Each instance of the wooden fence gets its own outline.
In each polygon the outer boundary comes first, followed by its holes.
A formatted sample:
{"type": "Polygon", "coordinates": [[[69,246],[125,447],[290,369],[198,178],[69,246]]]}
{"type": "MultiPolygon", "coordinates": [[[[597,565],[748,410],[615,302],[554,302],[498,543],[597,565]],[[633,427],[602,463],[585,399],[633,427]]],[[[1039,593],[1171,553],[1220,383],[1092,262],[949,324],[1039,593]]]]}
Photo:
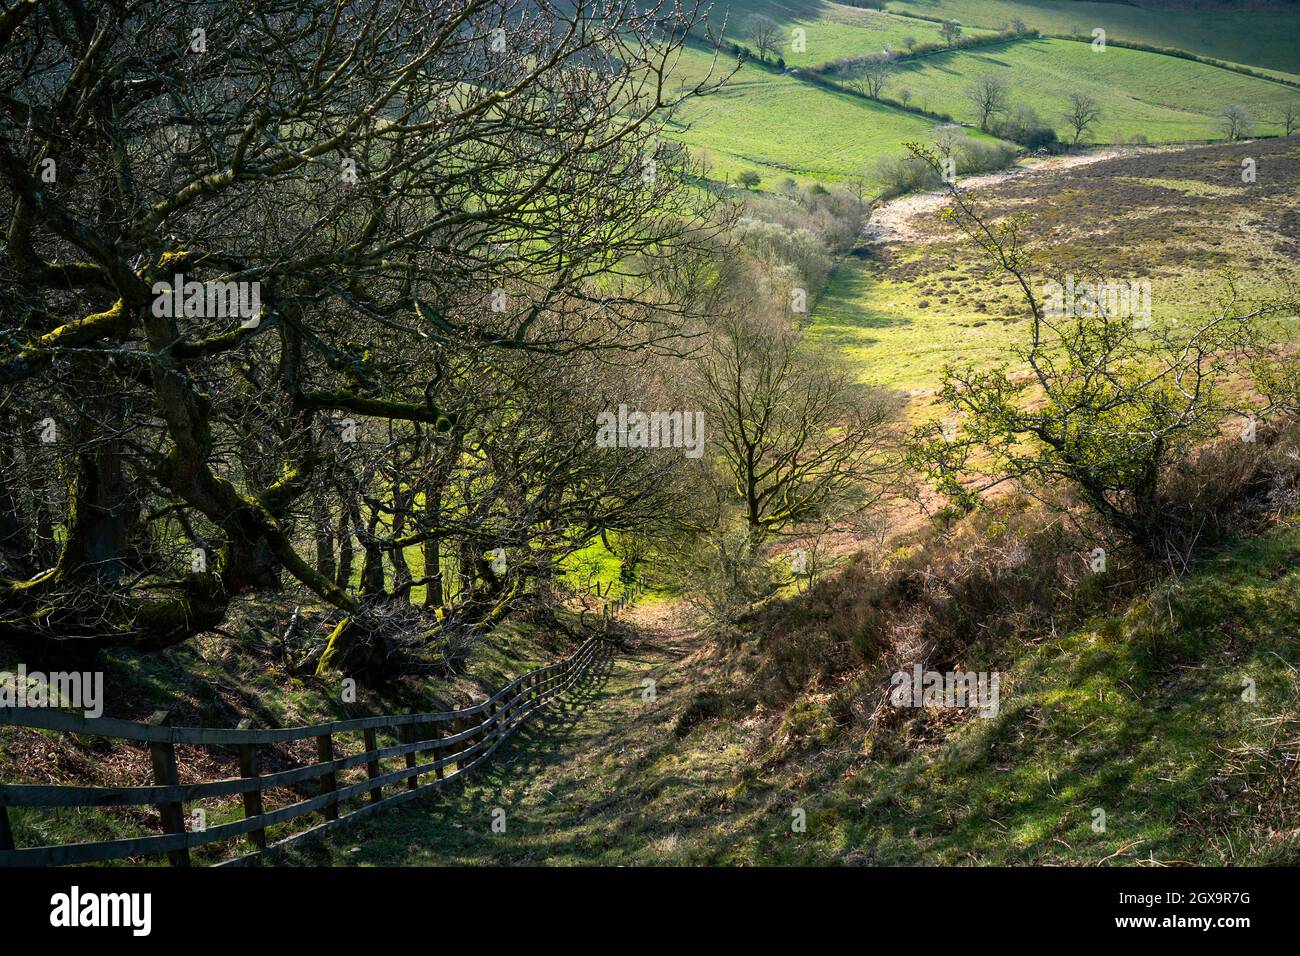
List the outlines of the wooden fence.
{"type": "Polygon", "coordinates": [[[527,718],[580,679],[605,645],[602,635],[590,637],[571,657],[521,676],[475,706],[451,712],[367,717],[295,728],[255,729],[246,720],[236,729],[171,727],[165,710],[143,723],[106,718],[87,718],[71,711],[43,708],[0,708],[0,723],[148,743],[152,761],[154,786],[98,787],[0,784],[0,866],[43,866],[90,863],[134,856],[166,854],[171,865],[189,865],[193,847],[246,836],[252,851],[218,865],[255,863],[268,848],[267,828],[319,811],[325,821],[271,844],[273,851],[372,815],[456,779],[489,757],[527,718]],[[15,848],[7,807],[88,807],[141,805],[156,806],[163,834],[76,844],[15,848]],[[240,777],[186,785],[179,784],[175,748],[177,744],[237,747],[240,777]],[[318,763],[268,774],[258,773],[258,746],[315,738],[318,763]],[[195,830],[186,830],[186,802],[242,794],[244,819],[195,830]],[[270,812],[263,809],[262,795],[268,788],[296,786],[310,780],[319,781],[316,795],[270,812]],[[335,735],[360,732],[365,751],[336,758],[335,735]],[[365,765],[367,778],[355,784],[339,785],[340,772],[365,765]],[[343,801],[369,794],[370,803],[340,815],[343,801]],[[405,768],[381,773],[381,759],[404,757],[405,768]],[[376,736],[382,732],[396,740],[394,745],[380,747],[376,736]],[[385,797],[384,787],[399,789],[385,797]],[[421,785],[424,774],[433,778],[421,785]]]}
{"type": "MultiPolygon", "coordinates": [[[[617,600],[608,600],[609,591],[606,592],[606,602],[603,609],[603,613],[607,618],[616,616],[635,600],[640,590],[636,584],[625,586],[617,600]]],[[[596,594],[600,596],[598,587],[596,594]]],[[[612,591],[612,581],[609,587],[612,591]]]]}

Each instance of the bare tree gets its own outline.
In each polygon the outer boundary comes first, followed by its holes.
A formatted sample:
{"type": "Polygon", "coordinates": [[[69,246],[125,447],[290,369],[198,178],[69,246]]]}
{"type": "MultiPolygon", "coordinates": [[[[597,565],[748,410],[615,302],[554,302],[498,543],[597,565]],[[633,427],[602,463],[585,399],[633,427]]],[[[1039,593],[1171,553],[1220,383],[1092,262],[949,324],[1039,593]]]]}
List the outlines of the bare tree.
{"type": "Polygon", "coordinates": [[[880,54],[865,59],[848,83],[851,89],[866,97],[879,100],[885,86],[896,70],[896,65],[891,54],[880,54]]]}
{"type": "Polygon", "coordinates": [[[1070,95],[1069,108],[1065,114],[1065,118],[1073,133],[1072,145],[1077,146],[1085,132],[1090,131],[1102,115],[1102,110],[1098,101],[1087,92],[1077,91],[1070,95]]]}
{"type": "Polygon", "coordinates": [[[700,366],[703,399],[712,439],[724,472],[723,484],[736,498],[751,536],[756,540],[782,532],[805,520],[859,512],[882,497],[892,471],[888,456],[888,424],[896,408],[884,395],[859,384],[857,371],[805,346],[798,334],[783,323],[757,316],[755,310],[736,310],[722,320],[700,366]]]}
{"type": "Polygon", "coordinates": [[[236,595],[285,584],[310,590],[341,617],[327,656],[337,664],[383,653],[368,637],[413,587],[441,585],[449,576],[435,566],[418,575],[406,553],[454,554],[466,620],[489,621],[569,546],[559,539],[652,518],[667,504],[634,456],[597,456],[591,442],[593,390],[573,370],[597,371],[595,356],[673,350],[694,310],[690,288],[715,217],[689,185],[686,154],[658,142],[666,110],[715,81],[668,93],[667,70],[697,16],[693,10],[623,7],[600,18],[549,0],[366,1],[344,5],[315,0],[209,5],[163,0],[148,4],[20,4],[0,16],[0,207],[7,240],[0,266],[0,425],[33,438],[0,458],[1,545],[0,634],[24,640],[71,640],[157,649],[219,624],[236,595]],[[513,551],[507,573],[492,569],[485,554],[513,551]],[[363,553],[359,589],[350,570],[354,541],[363,553]]]}
{"type": "Polygon", "coordinates": [[[938,29],[939,34],[944,40],[948,47],[952,47],[956,41],[962,34],[962,27],[959,21],[948,19],[950,20],[944,20],[938,29]]]}
{"type": "Polygon", "coordinates": [[[1008,87],[1005,79],[996,74],[986,74],[977,78],[966,90],[965,94],[979,118],[979,128],[987,133],[991,121],[994,116],[1005,111],[1008,105],[1008,87]]]}
{"type": "Polygon", "coordinates": [[[1239,140],[1249,136],[1253,128],[1253,120],[1248,110],[1243,106],[1235,104],[1225,107],[1217,116],[1219,128],[1229,140],[1239,140]]]}
{"type": "Polygon", "coordinates": [[[781,28],[772,18],[761,14],[755,14],[746,21],[746,32],[754,46],[761,60],[766,61],[769,54],[775,54],[780,47],[781,39],[781,28]]]}
{"type": "Polygon", "coordinates": [[[1290,136],[1296,129],[1300,129],[1300,103],[1292,102],[1287,104],[1282,108],[1279,119],[1280,124],[1284,127],[1284,136],[1290,136]]]}

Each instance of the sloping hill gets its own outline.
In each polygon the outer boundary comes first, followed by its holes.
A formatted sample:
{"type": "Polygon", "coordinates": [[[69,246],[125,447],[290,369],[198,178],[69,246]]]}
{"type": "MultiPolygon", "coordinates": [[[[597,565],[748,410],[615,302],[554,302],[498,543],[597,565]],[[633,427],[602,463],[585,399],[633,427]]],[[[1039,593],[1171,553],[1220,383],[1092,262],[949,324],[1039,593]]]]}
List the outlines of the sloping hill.
{"type": "MultiPolygon", "coordinates": [[[[882,157],[904,155],[903,141],[934,139],[936,124],[927,118],[845,93],[838,93],[749,64],[741,69],[717,94],[692,101],[678,113],[672,135],[696,149],[705,149],[713,165],[713,178],[733,180],[743,170],[756,170],[769,186],[788,175],[805,184],[832,182],[862,174],[870,187],[877,187],[877,160],[882,157]]],[[[689,49],[676,76],[684,81],[707,71],[709,55],[689,49]]]]}
{"type": "MultiPolygon", "coordinates": [[[[1152,317],[1158,325],[1207,315],[1216,308],[1225,289],[1225,273],[1237,266],[1239,291],[1265,297],[1286,287],[1280,271],[1300,253],[1300,224],[1295,211],[1300,201],[1300,139],[1294,138],[1165,150],[1130,149],[1089,163],[1061,156],[976,190],[992,217],[1030,210],[1026,229],[1039,269],[1102,267],[1108,276],[1148,279],[1152,284],[1152,317]],[[1258,181],[1243,184],[1241,161],[1246,148],[1258,164],[1258,181]]],[[[811,333],[860,361],[865,380],[903,389],[933,388],[945,363],[955,359],[984,361],[1027,339],[1022,295],[1010,282],[984,277],[982,259],[937,218],[946,198],[938,194],[898,200],[874,214],[875,228],[897,226],[899,235],[889,234],[863,258],[848,258],[836,267],[827,289],[813,308],[811,333]]]]}
{"type": "Polygon", "coordinates": [[[1081,0],[888,0],[889,11],[958,19],[965,26],[997,27],[1018,17],[1042,32],[1089,36],[1094,27],[1106,29],[1108,37],[1179,49],[1241,64],[1300,74],[1300,43],[1295,42],[1300,28],[1300,9],[1167,9],[1145,9],[1124,3],[1081,0]]]}
{"type": "Polygon", "coordinates": [[[1030,106],[1067,141],[1071,133],[1064,119],[1074,92],[1087,92],[1104,111],[1088,140],[1103,143],[1129,142],[1137,135],[1152,143],[1224,138],[1217,116],[1230,105],[1243,105],[1255,119],[1256,134],[1280,134],[1283,130],[1277,118],[1284,105],[1300,102],[1300,89],[1181,58],[1114,46],[1097,53],[1088,42],[1029,38],[974,49],[940,53],[901,62],[887,89],[892,93],[907,87],[912,92],[914,103],[932,111],[948,113],[969,123],[980,120],[965,92],[977,78],[990,75],[1001,77],[1008,87],[1010,107],[1030,106]]]}
{"type": "MultiPolygon", "coordinates": [[[[914,18],[886,12],[817,0],[723,0],[714,6],[710,20],[720,23],[726,15],[725,39],[743,45],[754,46],[748,30],[750,17],[757,15],[769,17],[782,28],[781,43],[778,53],[790,67],[804,67],[848,56],[879,53],[886,49],[897,51],[905,49],[908,37],[927,42],[938,41],[937,25],[914,18]],[[803,29],[804,50],[796,50],[793,44],[794,30],[803,29]]],[[[967,32],[975,35],[995,32],[973,26],[967,32]]]]}
{"type": "Polygon", "coordinates": [[[781,714],[749,706],[734,691],[766,652],[761,634],[721,655],[671,618],[645,618],[636,645],[619,652],[599,680],[551,716],[548,725],[511,743],[498,761],[462,789],[341,834],[297,854],[297,862],[340,864],[820,864],[1299,863],[1300,814],[1289,773],[1300,753],[1300,528],[1293,524],[1223,553],[1190,576],[1073,630],[1012,651],[1001,678],[1000,711],[995,718],[954,720],[952,712],[923,711],[890,731],[864,738],[860,728],[838,726],[823,694],[805,695],[781,714]],[[505,833],[490,828],[495,810],[504,811],[505,833]],[[805,832],[791,827],[799,809],[807,820],[805,832]],[[1096,809],[1105,811],[1105,830],[1095,831],[1096,809]]]}

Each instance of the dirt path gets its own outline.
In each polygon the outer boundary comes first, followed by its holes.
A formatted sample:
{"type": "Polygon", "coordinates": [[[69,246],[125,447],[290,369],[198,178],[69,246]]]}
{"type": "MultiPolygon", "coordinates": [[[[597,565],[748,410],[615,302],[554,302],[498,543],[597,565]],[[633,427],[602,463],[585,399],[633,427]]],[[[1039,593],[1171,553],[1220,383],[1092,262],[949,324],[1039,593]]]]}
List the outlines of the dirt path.
{"type": "MultiPolygon", "coordinates": [[[[671,604],[632,607],[624,614],[635,628],[626,645],[600,660],[589,676],[503,745],[494,758],[462,785],[365,822],[293,853],[286,862],[313,865],[539,865],[601,863],[659,863],[672,841],[644,811],[644,802],[652,797],[637,777],[672,738],[672,729],[694,687],[689,661],[701,651],[701,639],[671,604]],[[627,825],[629,820],[645,820],[647,827],[640,835],[627,825]],[[655,701],[645,700],[648,679],[654,681],[655,701]],[[494,832],[493,822],[500,819],[504,810],[504,832],[494,832]]],[[[713,771],[725,773],[725,761],[713,771]]]]}
{"type": "MultiPolygon", "coordinates": [[[[874,208],[869,222],[864,227],[862,237],[872,242],[923,241],[929,237],[930,231],[919,228],[919,220],[931,224],[935,214],[947,202],[947,192],[940,190],[903,196],[874,208]]],[[[1056,174],[1065,170],[1123,156],[1133,155],[1137,150],[1133,147],[1116,147],[1034,161],[1005,170],[959,179],[961,188],[987,188],[1014,179],[1033,179],[1056,174]]]]}

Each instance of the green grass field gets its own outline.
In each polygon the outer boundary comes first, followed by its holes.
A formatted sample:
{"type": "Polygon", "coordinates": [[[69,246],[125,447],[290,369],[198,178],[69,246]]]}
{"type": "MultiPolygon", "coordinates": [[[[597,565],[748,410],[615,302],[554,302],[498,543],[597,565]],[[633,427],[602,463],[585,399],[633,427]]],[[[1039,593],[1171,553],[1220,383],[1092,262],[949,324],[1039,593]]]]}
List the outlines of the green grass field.
{"type": "Polygon", "coordinates": [[[1300,103],[1300,90],[1189,60],[1112,46],[1099,53],[1086,43],[1066,40],[1026,39],[972,50],[941,53],[903,62],[886,90],[890,96],[905,88],[911,90],[915,104],[971,122],[980,119],[964,92],[979,77],[991,74],[1003,77],[1009,89],[1011,105],[1029,105],[1064,138],[1070,135],[1065,119],[1070,95],[1079,90],[1093,95],[1104,112],[1087,141],[1106,143],[1128,142],[1138,135],[1153,143],[1223,138],[1216,115],[1227,106],[1244,105],[1256,121],[1254,131],[1258,135],[1281,134],[1278,114],[1286,103],[1300,103]]]}
{"type": "MultiPolygon", "coordinates": [[[[949,288],[959,289],[949,274],[924,283],[882,277],[873,264],[850,258],[835,269],[828,287],[814,309],[810,331],[811,338],[851,358],[861,368],[864,381],[902,390],[925,389],[937,384],[942,368],[948,363],[968,361],[978,364],[990,363],[1015,342],[1023,324],[977,314],[949,288]]],[[[961,275],[961,283],[975,280],[961,275]]]]}
{"type": "MultiPolygon", "coordinates": [[[[979,191],[983,208],[994,219],[1016,211],[1029,213],[1026,231],[1040,280],[1052,267],[1083,272],[1090,265],[1111,279],[1148,279],[1152,286],[1152,319],[1157,326],[1207,317],[1216,307],[1231,272],[1242,295],[1268,296],[1284,287],[1286,261],[1295,254],[1295,228],[1290,222],[1300,191],[1300,144],[1294,139],[1261,141],[1250,146],[1265,177],[1249,185],[1240,179],[1241,146],[1224,144],[1179,151],[1146,151],[1040,177],[1032,174],[979,191]]],[[[812,313],[809,335],[842,351],[861,366],[863,380],[903,390],[932,390],[947,362],[987,364],[1027,338],[1027,308],[1011,282],[986,277],[971,247],[937,225],[934,212],[917,214],[924,236],[890,245],[887,253],[869,259],[847,258],[837,267],[812,313]]]]}
{"type": "MultiPolygon", "coordinates": [[[[848,94],[835,93],[755,66],[743,67],[719,93],[692,101],[678,113],[668,132],[710,160],[713,179],[733,182],[740,172],[753,169],[764,178],[760,188],[768,188],[789,175],[805,186],[818,181],[827,184],[861,174],[870,186],[877,187],[877,159],[903,153],[903,141],[933,139],[935,125],[932,120],[848,94]]],[[[687,49],[677,76],[686,79],[703,73],[708,63],[707,54],[687,49]]]]}
{"type": "MultiPolygon", "coordinates": [[[[719,21],[724,13],[728,15],[725,39],[754,49],[754,44],[748,33],[748,19],[755,14],[767,15],[783,28],[782,45],[778,53],[789,67],[805,67],[848,56],[879,53],[883,50],[902,51],[909,36],[921,42],[938,41],[938,25],[894,14],[831,3],[808,2],[798,3],[790,0],[725,0],[715,6],[711,19],[719,21]],[[805,49],[802,53],[792,48],[796,29],[804,30],[805,49]]],[[[993,31],[972,27],[968,32],[972,34],[989,33],[993,31]]]]}
{"type": "Polygon", "coordinates": [[[934,17],[952,17],[966,26],[998,27],[1018,16],[1030,26],[1046,33],[1077,33],[1088,37],[1095,26],[1105,29],[1109,37],[1179,49],[1232,62],[1296,74],[1300,73],[1300,10],[1278,11],[1251,11],[1143,9],[1123,3],[1070,0],[888,0],[888,10],[934,17]]]}

